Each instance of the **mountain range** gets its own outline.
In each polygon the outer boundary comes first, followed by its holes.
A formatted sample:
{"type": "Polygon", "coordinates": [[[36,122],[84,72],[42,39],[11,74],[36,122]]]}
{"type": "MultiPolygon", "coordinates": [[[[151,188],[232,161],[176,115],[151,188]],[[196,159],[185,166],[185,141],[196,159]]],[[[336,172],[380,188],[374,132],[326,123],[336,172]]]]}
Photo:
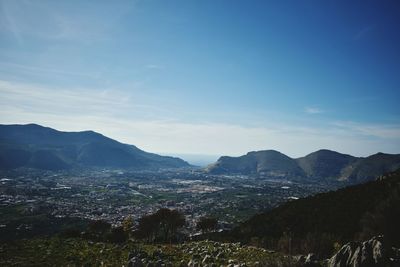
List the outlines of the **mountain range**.
{"type": "MultiPolygon", "coordinates": [[[[93,131],[71,132],[64,132],[34,124],[25,125],[0,125],[0,169],[13,169],[23,167],[50,170],[60,170],[79,167],[126,168],[142,170],[188,167],[191,165],[180,158],[174,157],[162,156],[144,151],[133,145],[124,144],[93,131]]],[[[343,180],[356,183],[372,180],[383,173],[394,171],[400,168],[400,154],[390,154],[378,153],[365,158],[348,155],[328,150],[320,150],[300,158],[292,158],[274,150],[252,151],[240,157],[231,157],[225,156],[221,157],[214,163],[205,168],[205,172],[213,174],[233,174],[254,175],[261,178],[276,179],[285,178],[305,180],[343,180]]]]}
{"type": "Polygon", "coordinates": [[[219,158],[217,162],[208,166],[205,171],[214,174],[233,174],[254,175],[259,177],[272,178],[286,178],[316,180],[326,179],[337,180],[344,180],[356,183],[372,180],[384,173],[394,171],[400,168],[400,154],[389,154],[379,153],[366,157],[357,157],[328,150],[320,150],[312,153],[300,158],[291,158],[275,150],[266,150],[251,152],[239,157],[232,157],[224,156],[219,158]]]}
{"type": "Polygon", "coordinates": [[[164,156],[146,152],[133,145],[124,144],[95,132],[91,131],[73,132],[64,132],[34,124],[29,124],[25,125],[0,125],[0,169],[13,169],[21,167],[25,167],[48,170],[59,170],[77,167],[99,167],[122,168],[145,169],[176,168],[191,166],[186,162],[179,158],[164,156]]]}

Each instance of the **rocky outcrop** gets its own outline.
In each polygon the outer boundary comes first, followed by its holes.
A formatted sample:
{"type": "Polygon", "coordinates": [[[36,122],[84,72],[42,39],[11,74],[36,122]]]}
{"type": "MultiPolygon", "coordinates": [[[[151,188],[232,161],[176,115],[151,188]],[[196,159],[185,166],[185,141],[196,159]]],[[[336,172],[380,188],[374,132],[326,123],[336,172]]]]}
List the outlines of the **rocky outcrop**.
{"type": "Polygon", "coordinates": [[[333,257],[329,259],[328,263],[328,267],[391,267],[400,266],[400,259],[398,254],[398,250],[394,248],[388,247],[385,242],[383,236],[378,236],[364,242],[351,242],[344,245],[333,257]]]}
{"type": "Polygon", "coordinates": [[[294,266],[299,267],[320,267],[321,265],[315,254],[311,253],[310,253],[306,256],[304,255],[294,256],[292,259],[294,263],[294,266]]]}
{"type": "Polygon", "coordinates": [[[221,266],[228,267],[241,267],[284,266],[288,261],[288,257],[260,248],[250,246],[246,246],[239,243],[224,243],[207,240],[183,243],[175,246],[178,251],[183,254],[177,257],[177,254],[171,253],[171,246],[166,249],[160,244],[158,250],[151,252],[145,252],[142,248],[138,247],[130,252],[128,256],[128,267],[167,267],[171,266],[186,267],[217,267],[221,266]]]}

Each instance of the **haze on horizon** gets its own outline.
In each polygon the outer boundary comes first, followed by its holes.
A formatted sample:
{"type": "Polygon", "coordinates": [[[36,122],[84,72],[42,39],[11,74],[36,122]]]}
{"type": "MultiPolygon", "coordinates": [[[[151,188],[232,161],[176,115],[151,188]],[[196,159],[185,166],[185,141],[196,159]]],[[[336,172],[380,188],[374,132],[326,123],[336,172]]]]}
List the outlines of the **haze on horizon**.
{"type": "Polygon", "coordinates": [[[239,155],[255,150],[274,149],[293,157],[303,156],[318,149],[324,148],[359,156],[366,156],[377,152],[400,153],[400,15],[399,1],[155,1],[20,1],[0,0],[0,124],[35,123],[65,131],[93,130],[125,143],[133,144],[147,151],[165,154],[239,155]]]}

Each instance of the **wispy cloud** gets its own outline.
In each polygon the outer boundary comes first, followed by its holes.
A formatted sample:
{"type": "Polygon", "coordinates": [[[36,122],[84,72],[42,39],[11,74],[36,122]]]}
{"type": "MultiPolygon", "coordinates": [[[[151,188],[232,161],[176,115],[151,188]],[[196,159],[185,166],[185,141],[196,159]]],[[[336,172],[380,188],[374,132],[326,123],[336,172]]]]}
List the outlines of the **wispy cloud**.
{"type": "Polygon", "coordinates": [[[375,29],[376,25],[371,25],[367,26],[358,31],[353,37],[353,41],[354,40],[356,41],[361,39],[368,35],[369,33],[375,29]]]}
{"type": "Polygon", "coordinates": [[[98,77],[99,75],[95,73],[91,73],[74,71],[70,71],[64,70],[57,68],[42,67],[42,66],[27,65],[5,62],[0,62],[0,68],[3,68],[8,70],[12,69],[17,72],[23,72],[33,74],[43,74],[48,75],[57,74],[65,76],[81,76],[94,79],[98,77]]]}
{"type": "Polygon", "coordinates": [[[157,64],[149,64],[144,67],[147,69],[153,69],[160,70],[165,68],[161,65],[157,64]]]}
{"type": "Polygon", "coordinates": [[[0,1],[0,22],[1,30],[9,31],[14,37],[18,44],[21,45],[23,44],[23,40],[22,36],[20,32],[21,31],[17,21],[12,14],[13,10],[12,11],[13,7],[12,5],[12,1],[0,1]]]}
{"type": "Polygon", "coordinates": [[[252,150],[275,149],[294,157],[298,157],[319,149],[324,148],[335,150],[345,153],[363,156],[381,151],[391,153],[400,153],[400,125],[392,125],[378,124],[374,125],[351,122],[335,122],[316,125],[299,125],[290,121],[263,123],[256,125],[243,125],[236,123],[228,123],[182,121],[166,109],[149,104],[138,98],[133,94],[126,94],[114,89],[96,90],[82,88],[78,89],[51,89],[37,85],[26,84],[4,81],[0,81],[0,123],[29,123],[34,122],[62,130],[75,131],[91,129],[102,133],[125,143],[134,144],[148,151],[159,152],[228,155],[240,155],[252,150]]]}
{"type": "Polygon", "coordinates": [[[305,107],[305,110],[304,108],[305,113],[310,114],[320,114],[324,112],[322,109],[315,107],[305,107]]]}
{"type": "Polygon", "coordinates": [[[109,40],[113,28],[118,21],[122,17],[133,8],[134,3],[125,2],[113,3],[102,2],[90,7],[83,5],[72,5],[67,2],[62,3],[58,3],[51,1],[10,1],[0,1],[0,30],[11,33],[20,44],[26,39],[33,37],[49,41],[77,41],[81,44],[89,44],[103,40],[109,40]],[[61,8],[64,6],[69,8],[61,8]]]}
{"type": "MultiPolygon", "coordinates": [[[[362,136],[366,136],[370,137],[388,139],[400,139],[400,125],[396,124],[378,124],[364,123],[360,123],[349,121],[341,121],[332,123],[336,128],[345,132],[351,132],[358,135],[362,136]]],[[[400,147],[397,148],[400,150],[400,147]]]]}

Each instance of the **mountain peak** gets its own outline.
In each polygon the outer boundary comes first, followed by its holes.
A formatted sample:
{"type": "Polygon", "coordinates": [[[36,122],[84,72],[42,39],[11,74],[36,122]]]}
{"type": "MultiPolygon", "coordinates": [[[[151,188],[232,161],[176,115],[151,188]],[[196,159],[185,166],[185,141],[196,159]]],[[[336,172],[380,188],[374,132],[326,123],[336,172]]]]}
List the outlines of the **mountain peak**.
{"type": "Polygon", "coordinates": [[[26,167],[42,169],[62,169],[78,167],[99,167],[147,169],[172,168],[185,167],[190,166],[188,163],[178,158],[167,157],[143,151],[132,145],[126,145],[93,131],[71,132],[64,132],[56,130],[36,124],[28,124],[24,125],[1,125],[0,130],[0,169],[12,169],[20,167],[26,167]]]}
{"type": "Polygon", "coordinates": [[[374,179],[384,172],[393,171],[397,168],[400,168],[400,155],[394,155],[378,153],[366,158],[360,158],[326,149],[321,149],[300,158],[294,159],[276,150],[270,150],[252,151],[240,157],[222,157],[215,163],[208,166],[205,171],[216,174],[238,174],[255,175],[260,177],[277,178],[304,179],[319,180],[323,179],[340,180],[348,180],[354,182],[361,182],[374,179]]]}

